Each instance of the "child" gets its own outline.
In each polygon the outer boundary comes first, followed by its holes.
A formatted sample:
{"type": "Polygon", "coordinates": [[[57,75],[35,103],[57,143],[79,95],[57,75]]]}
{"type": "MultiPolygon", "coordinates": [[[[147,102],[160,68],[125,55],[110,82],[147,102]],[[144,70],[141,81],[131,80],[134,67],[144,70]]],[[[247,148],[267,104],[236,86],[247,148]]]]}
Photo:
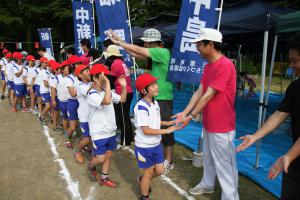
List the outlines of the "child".
{"type": "Polygon", "coordinates": [[[58,127],[57,126],[58,117],[59,105],[57,95],[57,88],[58,82],[57,75],[59,75],[60,74],[59,63],[53,60],[52,60],[47,64],[51,67],[50,80],[49,78],[50,94],[51,98],[50,102],[52,115],[52,123],[53,127],[52,127],[54,131],[59,131],[58,127]]]}
{"type": "Polygon", "coordinates": [[[66,132],[65,144],[67,148],[72,148],[71,138],[73,133],[76,129],[78,120],[78,115],[77,110],[79,105],[78,101],[77,96],[76,86],[78,85],[78,79],[76,75],[75,74],[75,69],[78,64],[81,64],[81,61],[79,57],[75,55],[72,56],[68,58],[69,68],[69,75],[67,79],[66,85],[68,89],[68,94],[67,111],[69,123],[69,127],[66,132]]]}
{"type": "Polygon", "coordinates": [[[171,133],[179,128],[178,126],[171,126],[176,123],[172,121],[167,122],[161,121],[160,114],[160,108],[156,100],[153,98],[158,95],[158,86],[156,82],[157,78],[155,78],[149,74],[143,74],[138,77],[136,81],[136,86],[137,90],[141,93],[142,99],[138,101],[134,108],[136,133],[135,138],[135,153],[139,168],[143,169],[143,175],[139,177],[140,186],[142,195],[140,199],[143,200],[149,200],[150,184],[152,179],[164,173],[164,160],[163,151],[161,143],[161,135],[171,133]],[[161,126],[170,126],[169,128],[165,129],[160,129],[161,126]]]}
{"type": "Polygon", "coordinates": [[[1,83],[2,87],[1,90],[2,92],[1,99],[3,99],[6,97],[4,96],[6,85],[6,81],[5,70],[5,66],[6,66],[8,62],[6,58],[6,54],[10,52],[6,49],[5,48],[2,52],[2,53],[4,57],[2,59],[1,57],[0,63],[1,79],[1,83]]]}
{"type": "Polygon", "coordinates": [[[41,68],[40,75],[41,79],[40,88],[40,92],[42,100],[42,101],[45,105],[44,109],[43,109],[40,117],[39,118],[42,124],[45,125],[45,116],[50,109],[50,93],[49,82],[50,74],[48,70],[47,71],[48,64],[48,60],[46,57],[42,57],[40,58],[41,68]]]}
{"type": "Polygon", "coordinates": [[[65,136],[67,135],[66,133],[69,126],[69,124],[67,112],[68,91],[67,86],[66,88],[67,78],[69,74],[69,65],[67,61],[63,61],[60,65],[59,67],[61,68],[61,74],[57,75],[57,94],[59,105],[60,112],[63,120],[63,127],[65,135],[65,136]]]}
{"type": "Polygon", "coordinates": [[[256,94],[254,90],[256,88],[256,84],[254,80],[248,73],[244,73],[244,76],[245,82],[246,80],[249,87],[249,90],[247,94],[247,98],[249,98],[251,96],[256,96],[256,94]]]}
{"type": "Polygon", "coordinates": [[[15,62],[13,66],[14,76],[14,86],[15,96],[12,107],[11,111],[15,113],[17,112],[16,106],[18,101],[21,101],[22,103],[22,112],[28,112],[28,110],[26,106],[25,97],[27,93],[26,87],[25,84],[23,77],[23,73],[24,67],[22,64],[22,60],[23,56],[22,54],[18,52],[14,52],[13,55],[14,60],[15,58],[15,62]]]}
{"type": "Polygon", "coordinates": [[[89,69],[90,68],[86,65],[78,65],[75,70],[75,74],[77,75],[79,82],[79,83],[76,87],[79,106],[77,111],[81,129],[82,131],[82,139],[79,141],[78,146],[75,151],[74,158],[75,156],[75,161],[81,164],[85,161],[82,155],[83,148],[91,142],[91,137],[90,137],[88,121],[89,115],[89,106],[87,102],[87,94],[91,87],[89,69]]]}
{"type": "Polygon", "coordinates": [[[39,65],[35,67],[35,71],[34,71],[35,73],[33,79],[32,77],[32,81],[31,85],[33,85],[33,88],[35,95],[38,107],[38,110],[35,109],[33,113],[34,114],[38,114],[38,117],[40,117],[42,112],[42,100],[40,92],[41,76],[41,69],[40,67],[41,63],[39,63],[39,65]]]}
{"type": "Polygon", "coordinates": [[[112,154],[112,151],[116,149],[117,145],[116,138],[116,131],[117,129],[114,110],[113,103],[125,102],[127,93],[126,90],[126,79],[122,77],[118,79],[122,89],[121,95],[117,95],[114,91],[111,91],[110,83],[108,79],[105,75],[111,74],[108,70],[104,65],[100,64],[96,64],[91,67],[90,73],[92,82],[93,80],[92,88],[89,92],[87,97],[87,101],[89,105],[90,109],[90,113],[88,122],[90,130],[90,133],[93,144],[93,152],[94,156],[91,160],[89,164],[88,171],[89,177],[94,181],[98,179],[99,184],[114,188],[118,185],[113,181],[108,178],[108,172],[109,172],[112,154]],[[101,177],[97,177],[96,168],[97,164],[102,164],[102,172],[100,176],[101,177]]]}
{"type": "Polygon", "coordinates": [[[11,53],[7,53],[6,56],[5,56],[8,62],[5,67],[5,74],[7,78],[8,94],[8,100],[11,105],[13,103],[14,95],[14,75],[13,68],[12,55],[11,53]]]}
{"type": "Polygon", "coordinates": [[[34,56],[30,55],[29,54],[26,58],[26,59],[28,62],[28,66],[26,67],[26,71],[27,73],[23,75],[26,75],[26,80],[24,80],[27,86],[27,91],[29,92],[31,101],[30,102],[30,107],[29,111],[32,112],[34,111],[35,101],[35,94],[33,89],[32,80],[35,76],[35,60],[34,56]]]}

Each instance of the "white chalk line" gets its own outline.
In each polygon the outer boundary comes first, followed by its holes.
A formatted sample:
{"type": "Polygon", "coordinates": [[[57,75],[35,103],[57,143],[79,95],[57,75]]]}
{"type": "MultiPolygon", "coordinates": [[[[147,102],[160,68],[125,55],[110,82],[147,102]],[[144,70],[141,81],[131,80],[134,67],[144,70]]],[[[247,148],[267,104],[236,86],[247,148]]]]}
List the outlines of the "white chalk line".
{"type": "MultiPolygon", "coordinates": [[[[192,196],[187,193],[189,192],[187,192],[183,189],[179,187],[176,183],[172,181],[173,180],[165,175],[161,175],[160,178],[163,181],[173,188],[175,190],[182,196],[186,199],[189,200],[194,200],[196,199],[192,196]]],[[[135,151],[130,148],[126,149],[133,155],[135,156],[135,151]]],[[[125,148],[124,150],[126,150],[125,148]]]]}
{"type": "Polygon", "coordinates": [[[79,191],[79,182],[74,182],[72,178],[68,169],[67,168],[63,159],[59,158],[59,156],[54,140],[50,135],[47,126],[43,126],[43,132],[45,136],[46,136],[48,140],[48,144],[50,145],[50,148],[54,156],[54,161],[59,163],[60,169],[61,167],[60,176],[66,181],[67,185],[67,188],[73,200],[82,200],[82,198],[79,191]]]}

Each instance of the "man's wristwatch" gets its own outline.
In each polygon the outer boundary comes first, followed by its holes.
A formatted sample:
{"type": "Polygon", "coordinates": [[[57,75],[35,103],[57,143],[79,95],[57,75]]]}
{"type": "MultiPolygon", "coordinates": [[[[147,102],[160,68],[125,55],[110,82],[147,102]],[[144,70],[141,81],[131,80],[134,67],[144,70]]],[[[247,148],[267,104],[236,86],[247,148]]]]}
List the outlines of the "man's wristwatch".
{"type": "Polygon", "coordinates": [[[190,112],[189,116],[191,119],[195,119],[195,116],[191,113],[190,112]]]}

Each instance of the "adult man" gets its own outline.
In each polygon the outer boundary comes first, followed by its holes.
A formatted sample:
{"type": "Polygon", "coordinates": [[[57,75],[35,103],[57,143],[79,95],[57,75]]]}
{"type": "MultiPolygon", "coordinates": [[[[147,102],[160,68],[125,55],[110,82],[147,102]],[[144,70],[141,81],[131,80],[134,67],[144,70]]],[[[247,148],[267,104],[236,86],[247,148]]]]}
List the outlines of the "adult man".
{"type": "MultiPolygon", "coordinates": [[[[170,59],[170,53],[168,49],[162,47],[161,33],[155,29],[149,29],[145,30],[141,39],[144,43],[144,47],[140,47],[132,44],[128,44],[123,41],[111,30],[107,35],[113,43],[118,45],[123,48],[127,51],[133,56],[140,59],[148,60],[148,67],[152,76],[160,78],[157,81],[159,89],[159,94],[154,98],[157,100],[160,107],[161,121],[169,121],[172,115],[173,111],[173,86],[171,82],[167,81],[167,76],[170,59]]],[[[166,150],[166,159],[164,163],[165,171],[166,173],[170,170],[174,168],[173,157],[173,147],[175,143],[174,139],[174,135],[173,133],[164,135],[162,137],[162,143],[166,150]]],[[[163,129],[167,127],[161,127],[163,129]]]]}
{"type": "MultiPolygon", "coordinates": [[[[300,193],[299,189],[300,181],[300,162],[299,151],[298,149],[298,153],[292,153],[298,148],[299,150],[299,142],[300,141],[296,142],[300,135],[300,92],[300,78],[292,82],[287,89],[284,98],[281,102],[278,108],[269,118],[260,129],[256,131],[253,135],[248,135],[241,137],[243,141],[237,148],[238,152],[243,150],[250,146],[255,142],[270,133],[282,123],[284,122],[287,117],[291,116],[292,134],[293,142],[293,146],[287,154],[278,159],[278,160],[272,167],[268,178],[275,178],[278,174],[282,172],[283,167],[287,168],[283,174],[281,200],[292,200],[299,199],[300,193]]],[[[289,41],[288,45],[289,53],[290,67],[294,67],[296,76],[299,77],[300,75],[300,35],[297,35],[289,41]]]]}
{"type": "Polygon", "coordinates": [[[207,28],[203,28],[200,32],[199,37],[192,41],[196,46],[202,57],[206,59],[208,63],[205,67],[204,73],[199,87],[192,97],[189,103],[184,110],[184,111],[175,115],[177,123],[183,122],[182,127],[185,127],[198,113],[203,112],[203,126],[204,142],[203,146],[204,168],[203,178],[195,187],[190,189],[189,192],[194,195],[214,192],[215,180],[217,175],[222,189],[222,200],[238,200],[239,197],[237,189],[238,185],[238,173],[236,163],[236,159],[235,148],[233,142],[235,135],[235,115],[234,104],[236,89],[236,71],[232,62],[226,57],[222,55],[221,51],[222,35],[218,30],[207,28]]]}
{"type": "Polygon", "coordinates": [[[45,47],[44,46],[40,46],[37,50],[40,57],[44,57],[48,59],[48,61],[53,60],[55,60],[54,57],[47,52],[45,47]]]}
{"type": "Polygon", "coordinates": [[[84,53],[80,58],[82,63],[82,64],[87,65],[88,65],[90,61],[90,57],[87,56],[89,51],[91,48],[91,43],[89,39],[84,38],[84,39],[81,40],[80,43],[82,49],[84,53]]]}

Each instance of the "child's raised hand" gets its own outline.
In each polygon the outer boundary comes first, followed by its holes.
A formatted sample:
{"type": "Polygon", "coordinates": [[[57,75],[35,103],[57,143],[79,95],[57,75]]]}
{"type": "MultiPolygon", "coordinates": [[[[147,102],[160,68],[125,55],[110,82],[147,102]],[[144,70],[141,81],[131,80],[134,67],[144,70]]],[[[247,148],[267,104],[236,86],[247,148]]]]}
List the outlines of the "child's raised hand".
{"type": "Polygon", "coordinates": [[[119,83],[123,88],[126,87],[127,84],[126,79],[124,76],[122,76],[118,78],[118,81],[119,83]]]}
{"type": "Polygon", "coordinates": [[[171,126],[166,129],[167,133],[168,134],[169,134],[175,131],[180,129],[180,126],[171,126]]]}

